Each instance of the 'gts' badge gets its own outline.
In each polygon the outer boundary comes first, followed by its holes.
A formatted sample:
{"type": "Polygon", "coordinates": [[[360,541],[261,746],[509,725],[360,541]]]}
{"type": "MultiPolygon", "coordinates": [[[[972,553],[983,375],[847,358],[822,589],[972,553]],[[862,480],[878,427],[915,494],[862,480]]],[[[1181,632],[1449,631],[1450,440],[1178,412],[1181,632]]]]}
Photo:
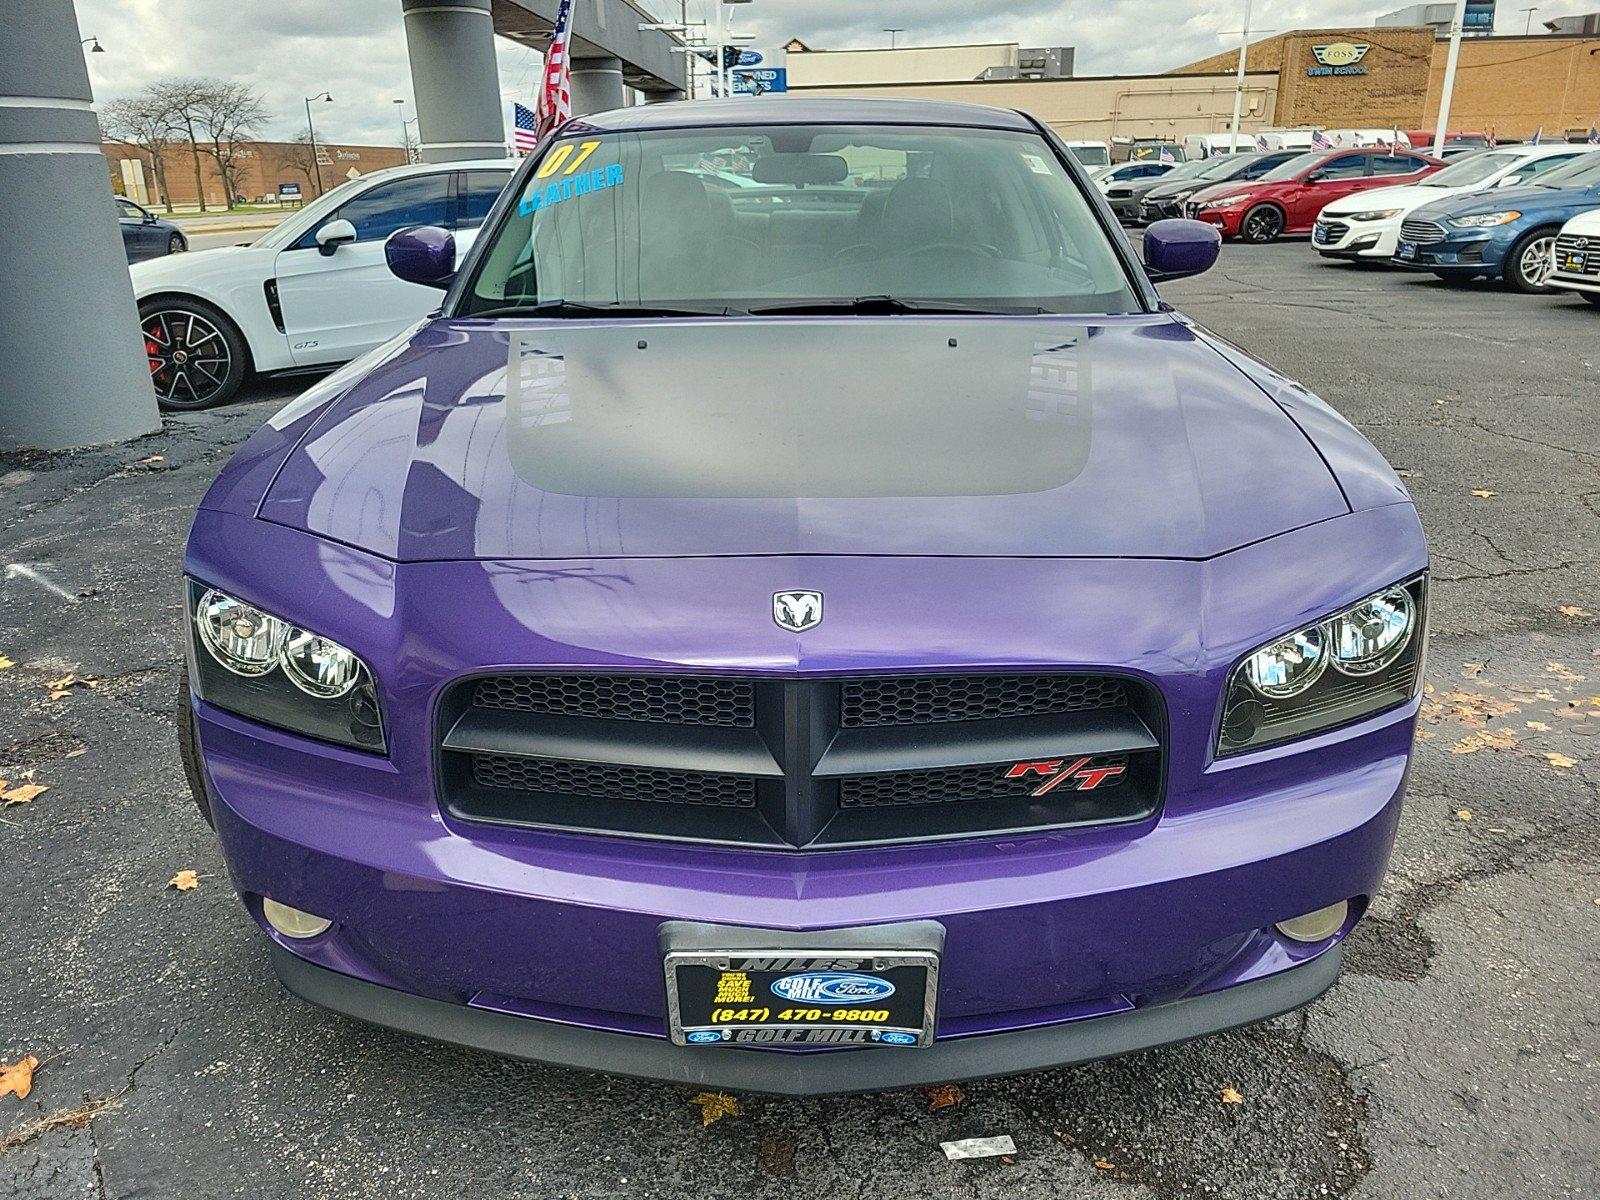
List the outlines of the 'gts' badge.
{"type": "Polygon", "coordinates": [[[1044,780],[1030,795],[1035,797],[1044,795],[1073,780],[1076,790],[1093,790],[1110,781],[1119,780],[1126,770],[1124,763],[1089,767],[1090,758],[1086,756],[1070,762],[1064,759],[1029,761],[1015,763],[1007,771],[1004,777],[1013,779],[1036,776],[1044,780]]]}
{"type": "Polygon", "coordinates": [[[820,623],[823,613],[823,596],[820,591],[800,590],[774,593],[773,599],[773,619],[780,628],[797,633],[813,628],[820,623]]]}

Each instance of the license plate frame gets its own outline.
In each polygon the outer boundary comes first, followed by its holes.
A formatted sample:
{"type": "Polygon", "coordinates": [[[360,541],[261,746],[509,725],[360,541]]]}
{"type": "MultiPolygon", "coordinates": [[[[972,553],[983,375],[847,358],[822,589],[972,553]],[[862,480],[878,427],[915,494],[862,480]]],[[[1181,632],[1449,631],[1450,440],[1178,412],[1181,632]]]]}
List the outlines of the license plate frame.
{"type": "Polygon", "coordinates": [[[1408,242],[1400,242],[1397,247],[1395,257],[1401,259],[1415,259],[1417,252],[1417,248],[1416,244],[1408,242]]]}
{"type": "Polygon", "coordinates": [[[677,1045],[750,1047],[833,1046],[923,1048],[933,1043],[936,1028],[940,949],[890,946],[797,948],[792,945],[733,949],[702,948],[666,949],[664,959],[669,1038],[677,1045]],[[799,980],[780,991],[774,986],[786,980],[799,980]],[[817,999],[818,994],[848,996],[844,999],[817,999]],[[892,985],[886,995],[878,985],[892,985]]]}
{"type": "Polygon", "coordinates": [[[1589,264],[1589,251],[1567,251],[1560,269],[1565,273],[1580,274],[1587,274],[1592,273],[1589,264]]]}

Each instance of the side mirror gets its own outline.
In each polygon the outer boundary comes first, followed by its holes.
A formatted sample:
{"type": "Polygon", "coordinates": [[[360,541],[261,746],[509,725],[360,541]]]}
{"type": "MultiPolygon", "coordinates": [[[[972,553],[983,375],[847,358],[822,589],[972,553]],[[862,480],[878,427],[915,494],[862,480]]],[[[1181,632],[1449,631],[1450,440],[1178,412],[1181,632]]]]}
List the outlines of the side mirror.
{"type": "Polygon", "coordinates": [[[1162,282],[1197,275],[1210,269],[1216,262],[1220,252],[1221,239],[1218,231],[1206,223],[1184,219],[1165,219],[1154,222],[1146,228],[1144,239],[1144,256],[1147,273],[1153,282],[1162,282]]]}
{"type": "Polygon", "coordinates": [[[1522,178],[1520,175],[1510,175],[1502,178],[1497,182],[1496,187],[1507,187],[1514,186],[1520,183],[1522,178]]]}
{"type": "Polygon", "coordinates": [[[344,219],[336,219],[321,226],[316,232],[315,237],[320,253],[325,256],[332,256],[340,245],[357,241],[357,233],[352,223],[344,219]]]}
{"type": "Polygon", "coordinates": [[[456,263],[456,246],[453,234],[442,228],[424,225],[401,229],[389,236],[384,247],[385,257],[390,272],[403,281],[446,290],[454,278],[456,263]]]}
{"type": "Polygon", "coordinates": [[[1323,171],[1318,170],[1311,173],[1306,176],[1304,182],[1311,184],[1322,182],[1328,178],[1323,171]]]}
{"type": "Polygon", "coordinates": [[[157,218],[151,213],[143,211],[141,223],[145,225],[153,225],[157,223],[157,218]]]}

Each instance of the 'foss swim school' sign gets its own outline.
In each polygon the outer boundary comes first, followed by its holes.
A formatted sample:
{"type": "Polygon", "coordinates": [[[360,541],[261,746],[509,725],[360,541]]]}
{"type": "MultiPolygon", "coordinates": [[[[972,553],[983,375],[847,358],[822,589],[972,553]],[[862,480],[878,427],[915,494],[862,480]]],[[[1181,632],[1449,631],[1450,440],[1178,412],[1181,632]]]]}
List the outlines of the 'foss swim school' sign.
{"type": "Polygon", "coordinates": [[[1307,69],[1307,76],[1314,77],[1365,75],[1368,68],[1361,63],[1370,49],[1370,43],[1335,42],[1314,45],[1310,48],[1319,65],[1307,69]]]}

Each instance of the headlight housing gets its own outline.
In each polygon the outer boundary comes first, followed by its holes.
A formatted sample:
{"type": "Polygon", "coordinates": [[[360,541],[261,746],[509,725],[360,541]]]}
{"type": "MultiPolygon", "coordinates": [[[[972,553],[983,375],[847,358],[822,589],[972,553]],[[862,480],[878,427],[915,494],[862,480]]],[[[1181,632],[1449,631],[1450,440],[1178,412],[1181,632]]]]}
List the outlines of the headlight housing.
{"type": "Polygon", "coordinates": [[[1410,700],[1420,688],[1426,648],[1426,574],[1384,589],[1317,622],[1280,637],[1243,657],[1229,673],[1216,752],[1222,757],[1313,734],[1358,720],[1410,700]]]}
{"type": "Polygon", "coordinates": [[[1463,228],[1477,228],[1496,227],[1518,220],[1522,214],[1517,210],[1500,211],[1452,218],[1447,219],[1450,225],[1463,228]]]}
{"type": "Polygon", "coordinates": [[[1372,210],[1353,213],[1348,215],[1346,219],[1356,222],[1370,222],[1390,219],[1401,214],[1401,209],[1389,209],[1387,210],[1372,210]]]}
{"type": "Polygon", "coordinates": [[[320,740],[382,753],[386,747],[375,683],[371,671],[357,655],[333,640],[294,625],[247,602],[190,579],[186,583],[187,607],[198,695],[208,703],[238,715],[320,740]]]}

